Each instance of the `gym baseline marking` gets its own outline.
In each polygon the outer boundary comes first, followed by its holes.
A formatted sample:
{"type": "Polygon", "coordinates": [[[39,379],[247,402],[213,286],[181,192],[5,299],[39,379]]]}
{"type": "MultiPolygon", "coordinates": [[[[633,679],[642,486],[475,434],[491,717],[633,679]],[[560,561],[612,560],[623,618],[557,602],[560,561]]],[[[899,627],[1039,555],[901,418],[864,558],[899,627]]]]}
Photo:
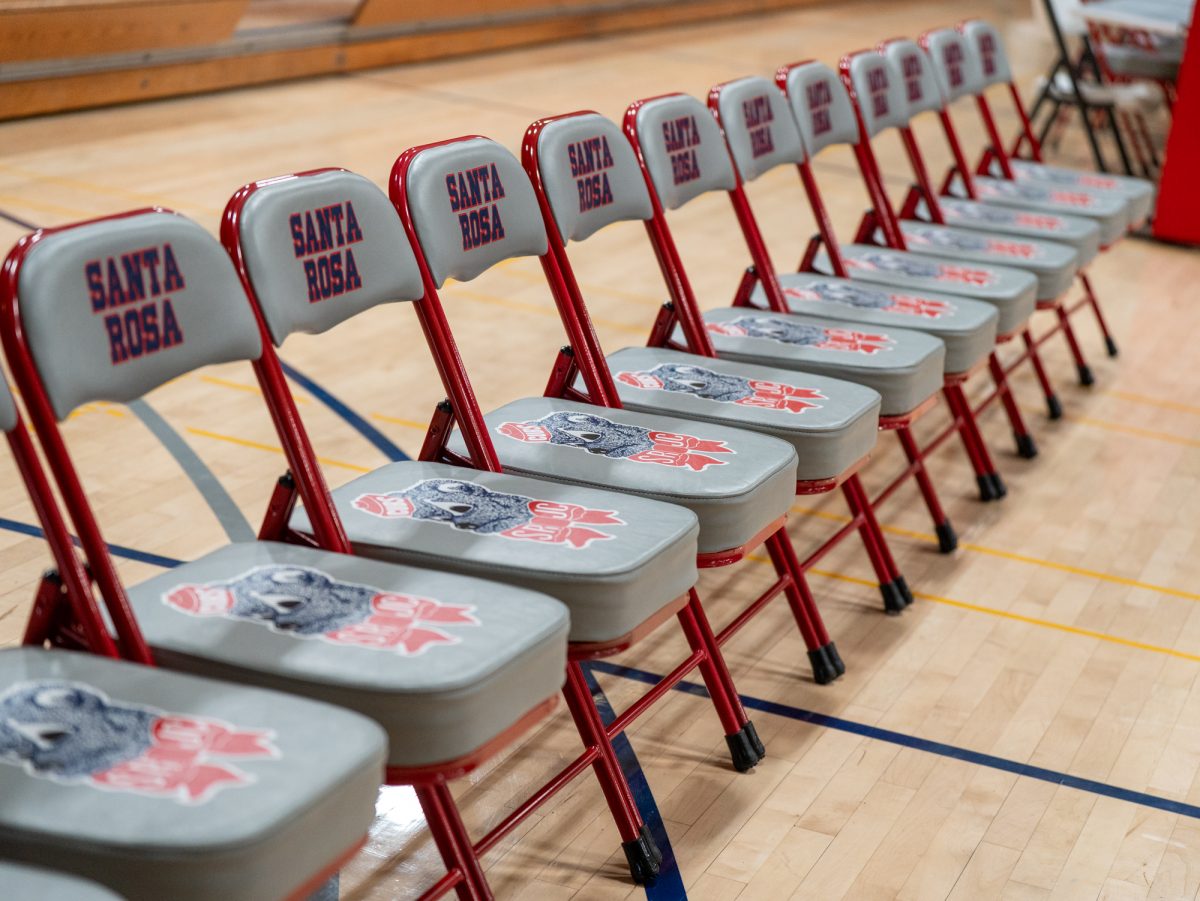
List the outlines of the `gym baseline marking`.
{"type": "MultiPolygon", "coordinates": [[[[1200,819],[1200,806],[1129,789],[1005,758],[862,723],[777,702],[740,695],[745,707],[822,727],[857,735],[1046,782],[1144,806],[1195,819],[1200,819]]],[[[657,683],[663,677],[654,673],[605,661],[593,661],[591,665],[598,671],[647,684],[657,683]]],[[[700,697],[708,697],[704,686],[681,680],[674,690],[700,697]]]]}

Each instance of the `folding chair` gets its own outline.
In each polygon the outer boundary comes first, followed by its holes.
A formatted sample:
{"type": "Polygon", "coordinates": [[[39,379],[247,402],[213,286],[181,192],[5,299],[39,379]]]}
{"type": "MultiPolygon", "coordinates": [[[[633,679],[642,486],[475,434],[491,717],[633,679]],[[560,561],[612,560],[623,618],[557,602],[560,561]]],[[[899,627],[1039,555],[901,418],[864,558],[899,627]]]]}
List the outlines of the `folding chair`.
{"type": "MultiPolygon", "coordinates": [[[[45,455],[125,654],[174,669],[287,691],[363,712],[387,732],[387,782],[413,785],[449,871],[432,894],[455,888],[463,899],[491,897],[445,781],[477,766],[550,712],[563,679],[568,617],[565,607],[544,595],[444,573],[352,558],[307,441],[286,446],[292,471],[305,474],[297,489],[334,552],[264,540],[230,544],[126,590],[120,580],[56,423],[90,400],[131,401],[170,379],[212,363],[250,360],[282,377],[222,245],[188,219],[157,208],[36,233],[20,241],[6,261],[0,288],[0,337],[45,455]]],[[[221,810],[243,830],[227,836],[228,824],[205,821],[208,838],[228,850],[251,845],[272,826],[292,820],[275,855],[325,861],[320,848],[344,832],[329,804],[314,807],[315,829],[304,812],[312,801],[303,786],[346,782],[350,762],[370,770],[369,812],[379,782],[384,743],[379,730],[323,706],[313,712],[304,750],[291,749],[307,766],[291,788],[221,810]]],[[[69,644],[83,630],[65,617],[83,602],[40,594],[53,608],[35,611],[28,641],[69,644]]],[[[304,437],[290,395],[273,409],[279,431],[304,437]]],[[[69,546],[54,538],[60,572],[71,572],[69,546]]],[[[271,711],[290,710],[287,698],[259,694],[271,711]]],[[[238,897],[281,897],[265,883],[238,897]]],[[[187,887],[151,895],[156,898],[192,897],[187,887]]],[[[51,498],[43,483],[30,488],[47,508],[51,498]]],[[[229,722],[247,723],[249,714],[234,706],[229,722]]],[[[187,710],[167,693],[163,709],[187,710]]],[[[211,879],[230,880],[230,872],[214,868],[211,879]]],[[[196,873],[196,884],[213,886],[207,875],[196,873]]],[[[396,219],[384,200],[385,224],[396,219]]]]}
{"type": "MultiPolygon", "coordinates": [[[[805,270],[830,271],[866,281],[892,283],[901,287],[944,290],[994,304],[999,313],[997,342],[1005,342],[1021,334],[1027,349],[1022,359],[1031,359],[1042,376],[1042,384],[1052,415],[1062,407],[1045,377],[1027,324],[1036,306],[1037,278],[1031,273],[1005,266],[978,264],[962,265],[951,257],[934,257],[898,249],[906,247],[887,193],[879,189],[883,179],[877,177],[877,164],[863,135],[848,89],[829,68],[813,60],[780,67],[775,81],[785,90],[811,159],[828,146],[842,144],[852,147],[872,205],[860,224],[855,244],[843,244],[836,249],[842,272],[838,273],[833,246],[827,241],[828,225],[822,225],[819,234],[811,239],[799,268],[805,270]],[[860,242],[874,240],[881,231],[889,249],[860,242]]],[[[968,405],[962,415],[974,425],[974,417],[996,398],[1002,399],[1021,457],[1036,456],[1036,447],[1013,397],[1004,369],[993,351],[987,364],[997,388],[967,417],[968,405]]],[[[800,171],[820,225],[828,221],[813,178],[800,171]]],[[[995,470],[981,435],[969,452],[977,455],[976,472],[982,467],[995,470]]],[[[981,496],[987,499],[986,482],[980,481],[981,496]]]]}
{"type": "MultiPolygon", "coordinates": [[[[954,161],[941,187],[941,193],[979,201],[989,205],[1019,210],[1027,215],[1052,216],[1058,219],[1088,218],[1099,226],[1099,249],[1105,249],[1120,239],[1126,230],[1131,213],[1129,201],[1119,196],[1068,190],[1031,181],[1022,182],[973,171],[967,160],[952,119],[950,107],[956,100],[973,95],[985,105],[983,76],[979,58],[972,53],[968,39],[956,29],[942,29],[922,34],[918,41],[929,56],[946,107],[938,115],[954,161]]],[[[1082,271],[1080,282],[1104,338],[1108,355],[1117,356],[1117,345],[1109,330],[1089,276],[1082,271]]],[[[992,118],[992,128],[988,129],[991,153],[997,160],[1006,159],[1015,178],[1012,157],[1003,156],[1003,142],[992,118]]],[[[1079,245],[1071,232],[1058,229],[1055,238],[1079,245]]],[[[1085,252],[1083,262],[1089,260],[1085,252]]]]}
{"type": "MultiPolygon", "coordinates": [[[[430,342],[448,399],[438,406],[418,460],[392,463],[336,489],[331,495],[353,551],[364,556],[474,574],[554,595],[571,610],[565,697],[586,750],[474,845],[476,854],[490,849],[546,800],[590,766],[594,769],[619,830],[632,875],[637,882],[652,880],[660,861],[618,763],[610,741],[689,672],[700,667],[738,768],[750,768],[765,752],[741,705],[696,593],[698,520],[692,511],[662,501],[504,473],[440,303],[437,287],[449,276],[465,281],[504,257],[544,253],[545,237],[534,199],[517,161],[491,141],[480,138],[414,148],[399,157],[393,172],[392,202],[365,178],[340,170],[322,170],[258,182],[241,188],[228,203],[221,233],[263,324],[264,348],[256,367],[268,403],[277,418],[291,416],[292,404],[273,349],[295,332],[322,333],[363,310],[385,303],[411,302],[430,342]],[[671,673],[607,727],[601,721],[580,663],[629,649],[672,617],[676,616],[692,651],[671,673]],[[458,212],[471,194],[448,193],[447,178],[462,171],[489,200],[473,206],[475,233],[459,223],[458,212]],[[348,271],[336,300],[333,276],[325,299],[320,269],[348,271]],[[467,454],[444,452],[456,424],[467,454]],[[473,169],[467,162],[478,157],[488,161],[473,169]]],[[[325,528],[310,506],[294,508],[302,477],[281,480],[262,532],[281,540],[325,542],[325,528]]],[[[307,440],[299,428],[284,441],[298,445],[307,440]]]]}
{"type": "MultiPolygon", "coordinates": [[[[135,900],[305,899],[356,853],[369,829],[386,749],[386,735],[369,719],[327,705],[261,689],[153,670],[147,645],[127,606],[106,605],[118,639],[110,634],[26,430],[4,382],[0,378],[0,422],[49,544],[56,569],[44,576],[21,648],[0,650],[0,831],[5,836],[0,881],[5,897],[99,901],[117,897],[96,882],[135,900]],[[43,644],[90,653],[44,649],[43,644]]],[[[10,284],[17,272],[4,270],[10,284]]]]}
{"type": "MultiPolygon", "coordinates": [[[[874,443],[880,399],[873,389],[786,369],[715,359],[710,344],[699,354],[669,339],[674,320],[660,317],[647,348],[626,348],[606,357],[597,339],[566,251],[567,240],[582,241],[610,223],[652,219],[653,205],[640,164],[616,125],[595,113],[585,111],[534,122],[526,132],[522,157],[541,204],[550,243],[545,264],[571,341],[572,355],[561,356],[547,392],[567,397],[614,398],[623,406],[767,432],[793,443],[801,461],[795,493],[818,494],[841,487],[853,514],[852,521],[791,571],[805,571],[851,531],[859,530],[876,572],[887,612],[898,612],[912,600],[862,492],[857,472],[874,443]]],[[[724,642],[779,589],[779,582],[719,632],[718,642],[724,642]]]]}
{"type": "MultiPolygon", "coordinates": [[[[1079,272],[1078,252],[1068,244],[1016,235],[977,232],[968,226],[947,225],[910,123],[917,110],[941,108],[938,88],[925,53],[912,41],[894,40],[881,45],[879,51],[860,51],[843,58],[841,68],[859,118],[860,129],[877,195],[887,197],[869,140],[889,127],[898,130],[916,181],[893,224],[906,246],[917,251],[951,250],[966,260],[1008,260],[1012,266],[1034,273],[1038,278],[1037,309],[1055,312],[1058,321],[1053,331],[1031,341],[1036,348],[1061,330],[1075,362],[1080,382],[1087,387],[1095,380],[1078,343],[1062,298],[1079,272]],[[914,218],[920,205],[928,217],[922,221],[914,218]]],[[[1053,395],[1048,382],[1039,374],[1043,389],[1053,395]]],[[[1040,358],[1032,358],[1035,370],[1039,372],[1040,358]]]]}
{"type": "Polygon", "coordinates": [[[1029,117],[1013,78],[1000,36],[990,24],[981,20],[967,20],[957,28],[966,40],[968,52],[974,49],[981,79],[972,83],[977,108],[986,128],[991,145],[983,154],[977,168],[980,173],[989,172],[1017,182],[1047,184],[1101,198],[1122,198],[1128,202],[1129,228],[1136,228],[1146,222],[1152,213],[1155,195],[1154,184],[1148,180],[1129,175],[1100,174],[1046,164],[1042,161],[1040,145],[1033,133],[1029,117]],[[1007,151],[986,96],[987,88],[997,84],[1005,85],[1022,125],[1012,152],[1007,151]],[[1022,142],[1028,142],[1030,159],[1017,158],[1016,151],[1022,142]]]}
{"type": "MultiPolygon", "coordinates": [[[[765,307],[776,312],[814,313],[869,326],[885,325],[922,331],[941,339],[947,347],[941,386],[954,424],[942,439],[958,430],[975,471],[981,496],[985,501],[1003,495],[1003,485],[988,458],[977,453],[982,442],[961,385],[986,363],[994,345],[1000,316],[991,304],[918,289],[877,287],[850,278],[808,164],[808,156],[796,121],[781,91],[765,78],[749,77],[713,87],[708,102],[723,131],[736,168],[737,186],[729,193],[752,259],[733,306],[765,307]],[[831,276],[806,272],[778,274],[771,259],[744,186],[780,165],[798,165],[829,253],[831,276]]],[[[893,425],[910,459],[910,467],[901,473],[875,501],[885,500],[910,474],[916,474],[927,504],[937,501],[923,469],[914,469],[941,440],[922,450],[910,430],[911,420],[901,416],[893,425]]],[[[1017,442],[1027,456],[1037,452],[1028,435],[1017,442]]],[[[942,542],[942,549],[953,548],[953,542],[942,542]]]]}

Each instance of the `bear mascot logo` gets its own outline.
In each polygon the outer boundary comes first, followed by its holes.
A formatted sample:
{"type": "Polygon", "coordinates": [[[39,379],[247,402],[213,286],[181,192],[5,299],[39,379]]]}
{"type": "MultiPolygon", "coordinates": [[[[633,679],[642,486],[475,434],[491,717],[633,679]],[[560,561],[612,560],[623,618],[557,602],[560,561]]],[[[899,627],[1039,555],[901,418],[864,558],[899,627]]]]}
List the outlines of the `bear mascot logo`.
{"type": "Polygon", "coordinates": [[[978,253],[983,252],[1023,259],[1032,259],[1039,256],[1037,245],[1015,240],[1001,240],[985,237],[976,233],[956,231],[937,227],[907,224],[903,225],[903,233],[907,242],[917,247],[932,248],[936,251],[953,250],[978,253]]]}
{"type": "Polygon", "coordinates": [[[731,454],[736,453],[722,441],[697,438],[689,435],[657,431],[625,423],[619,423],[597,415],[580,411],[559,411],[538,419],[522,422],[506,422],[497,427],[498,432],[510,438],[529,443],[546,443],[582,449],[591,454],[636,462],[688,468],[700,472],[709,466],[721,465],[728,462],[709,455],[718,453],[731,454]]]}
{"type": "MultiPolygon", "coordinates": [[[[802,287],[784,287],[784,294],[795,299],[839,304],[860,309],[871,309],[905,315],[919,316],[935,320],[956,309],[949,301],[904,294],[888,294],[881,290],[848,281],[823,281],[806,284],[802,287]]],[[[873,345],[871,350],[863,352],[873,352],[879,348],[873,345]]]]}
{"type": "Polygon", "coordinates": [[[750,379],[718,372],[697,365],[668,363],[659,365],[650,370],[635,372],[619,372],[616,377],[618,381],[638,388],[689,394],[716,402],[784,411],[799,414],[808,409],[819,409],[822,405],[815,401],[828,399],[815,389],[802,388],[769,381],[750,379]]]}
{"type": "Polygon", "coordinates": [[[96,688],[77,682],[47,680],[17,683],[0,695],[0,762],[22,766],[29,775],[58,782],[167,799],[186,804],[204,803],[221,789],[251,784],[255,778],[218,758],[279,758],[279,751],[270,743],[275,734],[268,730],[243,730],[217,720],[170,713],[151,707],[113,700],[96,688]]]}
{"type": "Polygon", "coordinates": [[[324,572],[308,567],[289,565],[260,566],[232,580],[203,584],[187,584],[178,586],[162,597],[165,604],[195,616],[219,616],[264,624],[274,631],[296,637],[391,650],[404,655],[418,655],[431,646],[460,643],[461,638],[435,627],[440,624],[477,625],[472,606],[444,604],[434,599],[386,592],[371,586],[337,581],[324,572]]]}
{"type": "Polygon", "coordinates": [[[780,343],[798,347],[870,354],[889,349],[895,340],[884,334],[869,334],[848,329],[828,328],[795,321],[787,318],[766,316],[743,316],[721,323],[706,322],[706,329],[711,333],[724,336],[764,338],[780,343]]]}
{"type": "Polygon", "coordinates": [[[988,270],[966,267],[943,263],[906,254],[881,251],[872,251],[856,256],[847,256],[845,262],[848,267],[898,274],[913,278],[926,278],[941,282],[945,281],[984,286],[994,283],[997,277],[988,270]]]}
{"type": "Polygon", "coordinates": [[[359,495],[352,506],[366,513],[382,518],[407,518],[445,524],[457,530],[512,539],[565,545],[572,548],[585,548],[590,542],[612,539],[612,534],[587,527],[593,525],[625,525],[615,511],[592,509],[579,505],[538,499],[495,491],[482,485],[451,479],[424,479],[400,491],[359,495]]]}

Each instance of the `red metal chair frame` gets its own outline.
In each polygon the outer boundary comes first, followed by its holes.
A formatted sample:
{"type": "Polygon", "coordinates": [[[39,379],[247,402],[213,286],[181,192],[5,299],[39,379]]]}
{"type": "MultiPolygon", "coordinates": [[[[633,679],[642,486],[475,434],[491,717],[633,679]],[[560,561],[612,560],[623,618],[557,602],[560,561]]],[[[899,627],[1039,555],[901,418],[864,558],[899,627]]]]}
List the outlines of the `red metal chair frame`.
{"type": "MultiPolygon", "coordinates": [[[[845,537],[858,530],[878,578],[886,611],[896,613],[912,602],[912,594],[895,563],[857,474],[865,458],[832,479],[797,482],[796,493],[803,495],[824,493],[840,487],[852,512],[851,520],[803,561],[798,560],[790,542],[780,530],[769,538],[766,546],[780,578],[717,634],[717,643],[724,644],[781,591],[785,593],[812,655],[814,641],[833,648],[803,575],[845,537]],[[800,611],[806,610],[817,634],[806,633],[800,611]]],[[[550,251],[542,260],[571,342],[574,361],[560,356],[546,393],[566,391],[563,396],[581,396],[568,387],[574,375],[560,376],[560,369],[568,373],[571,363],[585,355],[580,371],[591,396],[582,398],[593,403],[616,400],[616,392],[581,292],[546,197],[537,160],[537,137],[546,126],[556,120],[595,113],[585,110],[539,120],[527,129],[522,151],[523,163],[534,185],[550,239],[550,251]],[[602,366],[605,376],[596,374],[602,366]]],[[[672,348],[711,358],[717,357],[703,325],[695,298],[671,237],[634,133],[630,134],[630,115],[627,110],[625,129],[645,180],[654,216],[644,224],[672,300],[661,307],[646,346],[672,348]],[[669,338],[677,322],[686,336],[683,346],[669,338]]],[[[742,555],[735,550],[699,560],[701,566],[724,565],[742,555]]]]}
{"type": "MultiPolygon", "coordinates": [[[[462,897],[489,897],[478,859],[564,786],[591,766],[595,771],[628,853],[657,854],[618,764],[610,742],[694,669],[699,667],[737,761],[749,769],[764,751],[745,713],[694,588],[628,634],[605,643],[571,643],[564,697],[586,749],[479,840],[471,843],[449,796],[421,800],[429,818],[439,816],[439,807],[446,809],[450,827],[438,843],[450,872],[422,898],[438,897],[454,886],[476,892],[462,897]],[[692,651],[689,656],[606,727],[593,701],[579,662],[614,655],[636,644],[672,616],[677,616],[692,651]],[[465,879],[455,879],[456,871],[469,874],[465,879]]],[[[502,471],[434,283],[418,244],[403,182],[411,161],[422,151],[470,138],[460,138],[413,147],[397,159],[390,182],[392,200],[415,250],[426,295],[413,303],[448,397],[436,407],[419,455],[420,460],[445,462],[491,472],[502,471]],[[444,446],[457,424],[468,447],[468,457],[453,453],[444,446]]],[[[286,450],[315,462],[315,457],[298,417],[248,275],[238,236],[242,207],[262,182],[245,186],[229,201],[220,232],[253,306],[263,336],[264,354],[254,366],[286,450]]],[[[328,494],[318,468],[303,478],[295,467],[278,481],[260,536],[277,540],[310,541],[286,526],[298,494],[311,512],[305,489],[328,494]]],[[[513,736],[500,736],[484,754],[438,766],[438,771],[389,769],[389,781],[443,780],[470,771],[513,736]]],[[[323,539],[316,517],[311,517],[318,544],[338,538],[330,526],[340,527],[330,501],[328,509],[336,523],[326,523],[323,539]]],[[[512,727],[514,736],[541,717],[530,715],[529,721],[512,727]]],[[[636,879],[653,878],[653,872],[639,872],[630,858],[636,879]]],[[[320,169],[291,176],[307,177],[331,170],[320,169]]]]}
{"type": "MultiPolygon", "coordinates": [[[[41,229],[20,239],[6,257],[0,277],[0,340],[32,425],[72,522],[76,525],[87,566],[77,555],[67,525],[19,412],[15,427],[5,435],[46,538],[55,568],[42,576],[22,642],[25,646],[51,646],[83,651],[149,666],[155,665],[79,479],[25,340],[19,314],[18,282],[21,265],[33,246],[51,235],[96,223],[156,212],[172,212],[158,206],[97,218],[60,227],[41,229]],[[93,582],[99,590],[118,638],[114,641],[104,621],[93,590],[93,582]]],[[[288,901],[302,901],[331,879],[361,848],[366,836],[289,895],[288,901]]]]}
{"type": "MultiPolygon", "coordinates": [[[[576,279],[544,187],[537,149],[541,132],[553,122],[593,113],[588,110],[535,120],[526,131],[522,146],[522,164],[532,183],[546,229],[549,249],[540,261],[569,341],[558,353],[544,396],[571,399],[613,409],[623,408],[604,353],[576,279]],[[573,387],[577,373],[584,380],[586,391],[582,393],[573,387]]],[[[844,673],[845,667],[825,626],[785,528],[785,518],[778,519],[741,546],[698,555],[697,563],[700,568],[716,568],[739,562],[764,543],[778,578],[715,636],[716,644],[723,645],[781,592],[785,596],[806,645],[815,680],[824,685],[844,673]]],[[[816,483],[797,481],[797,493],[832,490],[852,475],[865,460],[837,478],[816,483]]]]}
{"type": "MultiPolygon", "coordinates": [[[[956,174],[960,180],[967,198],[978,199],[972,175],[988,173],[993,160],[998,164],[1004,179],[1014,180],[1010,159],[1016,156],[1023,139],[1031,142],[1031,160],[1042,162],[1041,147],[1032,129],[1032,124],[1015,82],[1009,81],[1007,87],[1021,122],[1021,130],[1011,152],[1006,152],[1003,140],[987,99],[982,92],[975,96],[976,106],[988,136],[988,143],[975,170],[971,168],[954,125],[949,104],[945,104],[937,113],[954,162],[947,172],[939,192],[947,196],[956,174]]],[[[1084,297],[1073,304],[1063,306],[1067,318],[1085,307],[1090,307],[1103,337],[1107,353],[1111,357],[1118,356],[1118,347],[1108,325],[1088,273],[1081,269],[1078,276],[1084,297]]],[[[928,32],[924,32],[916,39],[920,46],[928,52],[928,32]]],[[[1052,331],[1038,339],[1038,345],[1053,335],[1052,331]]],[[[955,26],[961,32],[967,22],[955,26]]],[[[1051,418],[1058,418],[1051,409],[1051,418]]],[[[1103,245],[1101,251],[1108,250],[1103,245]]]]}

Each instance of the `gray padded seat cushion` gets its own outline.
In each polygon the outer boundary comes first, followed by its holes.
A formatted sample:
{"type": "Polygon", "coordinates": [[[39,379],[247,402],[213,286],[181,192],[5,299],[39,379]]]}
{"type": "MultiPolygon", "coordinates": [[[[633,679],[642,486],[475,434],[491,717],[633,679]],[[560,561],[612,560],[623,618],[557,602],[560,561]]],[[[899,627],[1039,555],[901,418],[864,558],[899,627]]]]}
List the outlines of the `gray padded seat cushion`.
{"type": "MultiPolygon", "coordinates": [[[[442,464],[406,461],[390,464],[338,488],[332,495],[355,551],[363,556],[478,576],[538,591],[560,599],[570,610],[571,641],[600,642],[622,637],[695,584],[698,524],[695,515],[685,508],[631,496],[442,464]]],[[[305,510],[297,509],[290,525],[303,533],[311,530],[305,510]]]]}
{"type": "MultiPolygon", "coordinates": [[[[1048,184],[1026,181],[1013,181],[977,174],[973,179],[978,199],[986,203],[1015,208],[1028,212],[1044,212],[1059,215],[1083,216],[1093,220],[1100,226],[1100,246],[1106,247],[1114,243],[1124,235],[1131,221],[1131,210],[1128,200],[1118,195],[1092,192],[1064,191],[1048,184]]],[[[951,188],[956,193],[962,193],[956,181],[951,188]]]]}
{"type": "Polygon", "coordinates": [[[5,380],[0,376],[0,432],[6,433],[12,430],[17,422],[17,414],[12,395],[5,380]]]}
{"type": "Polygon", "coordinates": [[[120,896],[93,882],[45,869],[0,862],[0,882],[6,901],[121,901],[120,896]]]}
{"type": "Polygon", "coordinates": [[[7,859],[62,870],[102,884],[135,901],[274,901],[287,897],[359,843],[371,824],[386,751],[386,736],[374,722],[350,711],[281,693],[223,683],[73,652],[23,648],[0,651],[0,742],[0,847],[7,859]],[[34,743],[20,734],[47,723],[64,726],[70,737],[55,747],[49,759],[38,759],[34,743]],[[14,729],[23,712],[33,723],[14,729]],[[38,768],[56,770],[56,776],[34,775],[38,768]]]}
{"type": "Polygon", "coordinates": [[[159,663],[164,667],[285,691],[350,708],[377,721],[389,735],[389,766],[421,766],[452,761],[482,747],[559,689],[563,679],[568,618],[566,608],[549,597],[476,579],[406,567],[273,542],[251,542],[231,545],[141,583],[129,592],[139,621],[159,663]]]}
{"type": "Polygon", "coordinates": [[[1131,45],[1105,44],[1102,49],[1107,65],[1116,75],[1129,77],[1171,81],[1178,78],[1182,58],[1177,54],[1150,51],[1131,45]]]}
{"type": "Polygon", "coordinates": [[[912,329],[878,328],[862,331],[847,323],[828,318],[728,307],[707,311],[703,315],[710,338],[719,356],[724,358],[816,374],[858,383],[881,394],[881,416],[908,414],[941,388],[943,379],[945,348],[940,339],[912,329]]]}
{"type": "Polygon", "coordinates": [[[336,170],[310,176],[281,178],[257,187],[244,202],[238,221],[238,234],[245,266],[274,343],[280,346],[291,333],[319,334],[378,304],[419,299],[424,292],[420,271],[402,224],[389,199],[371,181],[351,172],[336,170]]]}
{"type": "Polygon", "coordinates": [[[875,391],[855,384],[780,368],[750,365],[739,361],[708,358],[669,349],[636,347],[622,349],[606,358],[615,376],[624,371],[631,376],[616,381],[620,399],[627,408],[751,429],[780,438],[794,445],[798,456],[797,478],[804,481],[834,478],[871,452],[876,442],[880,399],[875,391]],[[633,374],[653,372],[658,366],[687,367],[681,374],[721,383],[726,396],[704,396],[693,389],[661,390],[636,384],[651,385],[647,379],[633,374]],[[759,405],[751,394],[751,379],[799,389],[791,409],[773,408],[778,391],[767,385],[765,393],[771,405],[759,405]],[[737,403],[735,396],[751,403],[737,403]]]}
{"type": "MultiPolygon", "coordinates": [[[[944,370],[947,375],[967,372],[986,358],[994,347],[998,314],[991,304],[932,292],[907,292],[867,284],[851,279],[805,273],[791,273],[778,276],[791,312],[852,323],[857,327],[881,327],[887,330],[899,328],[918,331],[935,336],[945,344],[944,370]]],[[[758,284],[750,298],[755,307],[769,309],[764,290],[758,284]]]]}
{"type": "Polygon", "coordinates": [[[1007,239],[981,234],[970,229],[904,220],[900,224],[909,251],[914,253],[947,256],[974,262],[1010,267],[1033,273],[1037,278],[1037,300],[1054,301],[1070,287],[1078,269],[1078,254],[1070,245],[1051,241],[1012,237],[1007,239]]]}
{"type": "Polygon", "coordinates": [[[1041,182],[1098,193],[1112,192],[1125,198],[1130,204],[1130,224],[1135,227],[1151,215],[1155,199],[1155,187],[1153,182],[1142,178],[1090,172],[1019,159],[1011,159],[1010,165],[1018,181],[1041,182]]]}
{"type": "MultiPolygon", "coordinates": [[[[1041,212],[1024,211],[1018,208],[1004,207],[963,198],[939,197],[939,205],[948,224],[968,229],[1014,235],[1022,237],[1047,239],[1070,245],[1077,251],[1079,269],[1084,269],[1095,257],[1100,247],[1100,228],[1096,221],[1080,216],[1057,215],[1041,212]]],[[[916,216],[920,219],[928,219],[927,209],[923,201],[918,204],[916,216]]]]}
{"type": "MultiPolygon", "coordinates": [[[[520,399],[486,415],[485,419],[504,471],[567,483],[631,493],[685,506],[696,514],[700,524],[699,551],[704,554],[739,547],[759,533],[766,525],[789,512],[796,476],[796,453],[789,443],[750,431],[545,397],[520,399]]],[[[464,455],[467,447],[457,431],[449,443],[450,449],[464,455]]]]}
{"type": "MultiPolygon", "coordinates": [[[[1037,279],[1033,274],[1009,267],[971,265],[965,266],[945,257],[897,251],[872,245],[844,244],[839,248],[851,278],[903,289],[934,290],[992,303],[999,311],[998,334],[1006,335],[1018,330],[1026,323],[1036,308],[1037,279]]],[[[821,249],[814,262],[815,269],[822,272],[831,271],[827,253],[821,249]]]]}

